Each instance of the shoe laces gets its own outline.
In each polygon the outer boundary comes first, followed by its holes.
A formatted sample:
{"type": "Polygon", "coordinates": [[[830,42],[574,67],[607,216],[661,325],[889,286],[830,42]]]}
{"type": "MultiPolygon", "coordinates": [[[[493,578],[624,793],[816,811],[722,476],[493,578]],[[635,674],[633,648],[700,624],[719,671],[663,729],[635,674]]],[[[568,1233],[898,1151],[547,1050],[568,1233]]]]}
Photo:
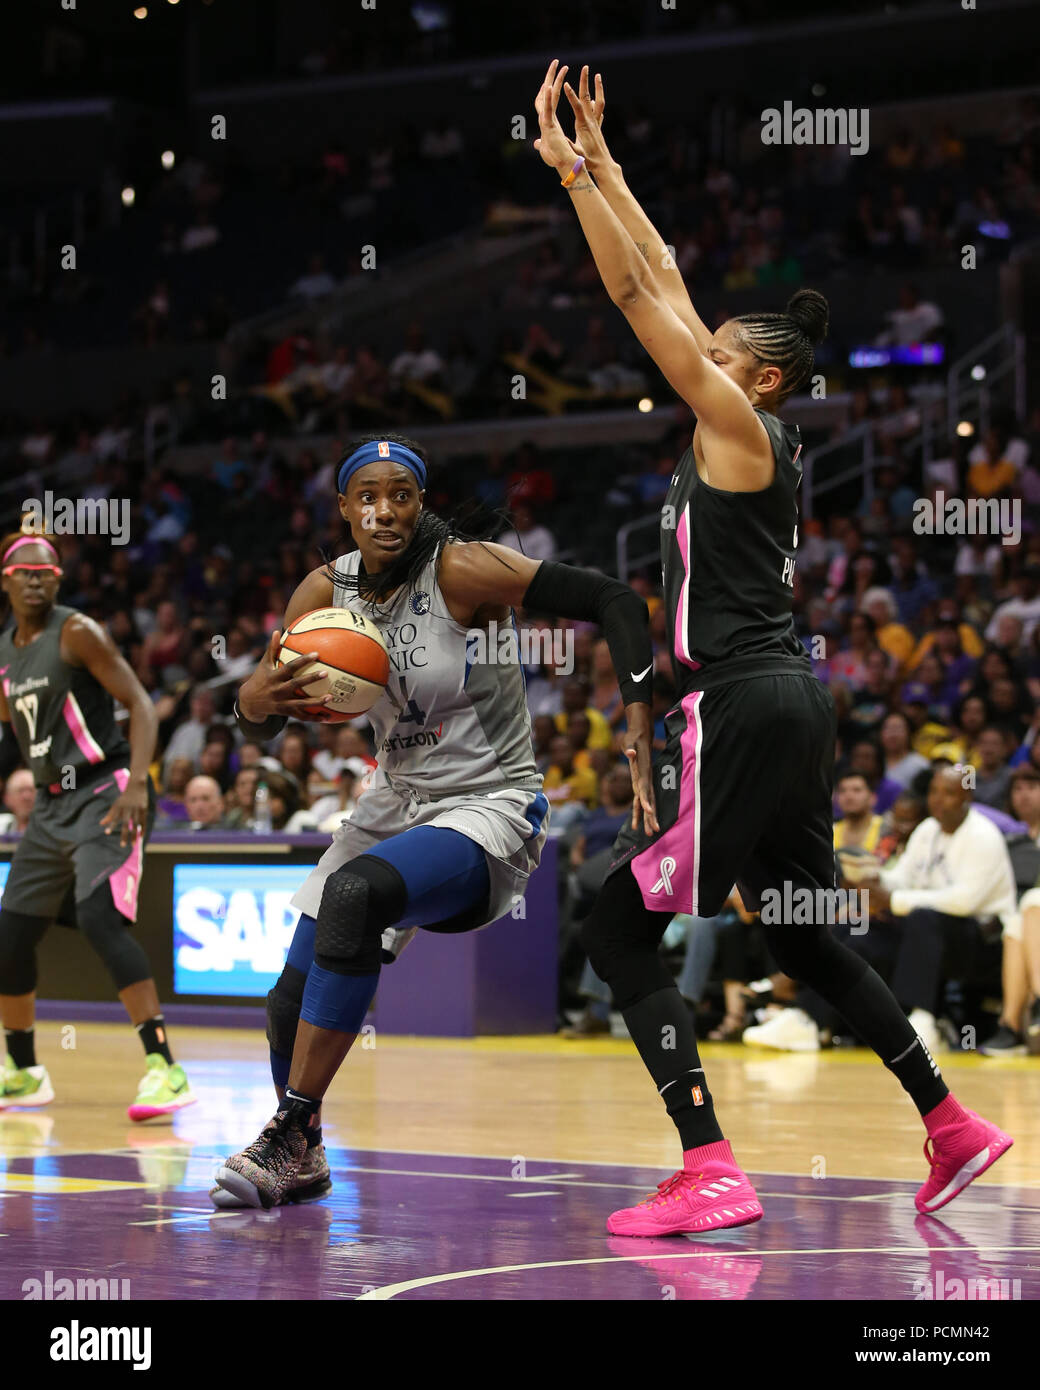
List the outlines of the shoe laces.
{"type": "Polygon", "coordinates": [[[938,1156],[936,1155],[932,1136],[928,1135],[924,1142],[923,1153],[933,1171],[938,1166],[940,1161],[938,1156]]]}
{"type": "Polygon", "coordinates": [[[275,1171],[294,1157],[287,1138],[288,1132],[292,1126],[292,1118],[288,1112],[279,1112],[264,1128],[259,1138],[246,1148],[245,1154],[258,1166],[268,1171],[275,1171]]]}
{"type": "MultiPolygon", "coordinates": [[[[689,1173],[684,1169],[679,1169],[670,1177],[657,1184],[657,1188],[655,1192],[650,1193],[640,1205],[653,1205],[659,1202],[666,1201],[671,1194],[678,1200],[678,1193],[674,1190],[683,1183],[683,1179],[693,1179],[693,1175],[689,1173]]],[[[702,1175],[698,1175],[695,1181],[700,1181],[702,1175]]]]}

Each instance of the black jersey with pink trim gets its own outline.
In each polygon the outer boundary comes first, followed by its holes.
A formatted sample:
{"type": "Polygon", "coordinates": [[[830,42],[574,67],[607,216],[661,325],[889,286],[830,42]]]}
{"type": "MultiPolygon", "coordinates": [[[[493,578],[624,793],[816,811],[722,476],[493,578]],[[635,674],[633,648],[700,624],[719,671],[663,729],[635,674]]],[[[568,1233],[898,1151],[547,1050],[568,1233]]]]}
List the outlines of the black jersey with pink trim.
{"type": "Polygon", "coordinates": [[[795,633],[792,611],[798,516],[796,493],[802,477],[800,430],[761,410],[755,410],[771,440],[777,466],[770,486],[755,492],[724,492],[704,482],[698,474],[692,444],[681,457],[661,511],[662,580],[668,623],[668,638],[679,698],[689,691],[761,675],[810,672],[809,657],[795,633]]]}
{"type": "Polygon", "coordinates": [[[93,768],[116,758],[127,762],[130,746],[116,723],[113,698],[85,668],[74,667],[60,658],[60,638],[64,622],[78,611],[66,605],[55,605],[43,630],[28,646],[15,646],[13,622],[0,636],[0,680],[8,705],[14,733],[25,762],[39,788],[69,780],[66,769],[75,769],[74,786],[86,783],[93,768]]]}

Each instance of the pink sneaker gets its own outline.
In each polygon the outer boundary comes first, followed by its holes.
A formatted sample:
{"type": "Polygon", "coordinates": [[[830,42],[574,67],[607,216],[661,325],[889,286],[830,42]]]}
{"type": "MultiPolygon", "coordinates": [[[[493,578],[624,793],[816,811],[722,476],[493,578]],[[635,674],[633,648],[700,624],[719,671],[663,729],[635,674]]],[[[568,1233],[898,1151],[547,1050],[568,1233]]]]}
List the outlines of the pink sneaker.
{"type": "Polygon", "coordinates": [[[952,1200],[970,1183],[993,1164],[1013,1143],[1013,1139],[995,1125],[969,1110],[965,1110],[965,1118],[939,1127],[925,1140],[924,1153],[930,1164],[930,1175],[915,1197],[916,1210],[924,1215],[934,1212],[952,1200]]]}
{"type": "Polygon", "coordinates": [[[636,1206],[614,1212],[607,1220],[607,1230],[614,1235],[639,1236],[656,1236],[721,1229],[753,1223],[762,1217],[762,1207],[748,1178],[730,1157],[729,1161],[717,1159],[704,1163],[699,1172],[680,1170],[658,1185],[657,1191],[636,1206]]]}

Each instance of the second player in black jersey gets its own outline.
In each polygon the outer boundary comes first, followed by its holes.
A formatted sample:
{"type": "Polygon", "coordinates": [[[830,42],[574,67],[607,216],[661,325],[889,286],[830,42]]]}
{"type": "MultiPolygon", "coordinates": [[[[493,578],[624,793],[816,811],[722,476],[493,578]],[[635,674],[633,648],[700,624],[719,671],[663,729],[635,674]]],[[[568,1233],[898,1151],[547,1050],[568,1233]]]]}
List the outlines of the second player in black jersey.
{"type": "Polygon", "coordinates": [[[667,743],[650,772],[640,704],[629,706],[628,752],[635,794],[632,823],[621,831],[607,881],[582,931],[590,963],[609,987],[682,1140],[683,1166],[643,1203],[612,1213],[607,1229],[618,1235],[655,1236],[744,1225],[761,1219],[762,1205],[719,1128],[688,1009],[657,949],[674,914],[714,917],[736,885],[747,907],[763,911],[766,942],[779,968],[826,998],[898,1078],[922,1114],[931,1144],[931,1171],[915,1202],[921,1213],[943,1206],[1010,1147],[1010,1137],[958,1104],[901,1006],[864,958],[834,937],[832,798],[835,716],[829,691],[814,678],[792,624],[800,449],[798,430],[777,418],[780,405],[812,377],[815,346],[827,332],[827,302],[814,290],[799,290],[781,312],[745,313],[710,331],[696,313],[669,249],[632,196],[602,138],[603,89],[589,93],[587,68],[575,93],[552,63],[536,100],[541,158],[560,173],[607,291],[671,386],[697,417],[691,444],[676,469],[662,514],[662,577],[678,702],[665,721],[667,743]],[[561,89],[575,112],[576,141],[568,141],[555,114],[561,89]],[[797,896],[816,905],[808,923],[773,911],[797,896]]]}

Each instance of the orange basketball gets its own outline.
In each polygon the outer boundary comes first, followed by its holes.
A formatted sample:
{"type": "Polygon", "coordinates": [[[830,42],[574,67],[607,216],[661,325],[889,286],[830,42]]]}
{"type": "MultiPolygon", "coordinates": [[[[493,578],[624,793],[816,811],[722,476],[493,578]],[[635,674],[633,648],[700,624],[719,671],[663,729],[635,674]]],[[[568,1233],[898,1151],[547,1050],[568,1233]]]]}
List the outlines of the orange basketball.
{"type": "Polygon", "coordinates": [[[379,629],[363,615],[346,608],[324,608],[302,615],[283,633],[277,664],[281,665],[312,652],[318,652],[318,660],[302,670],[297,683],[304,695],[320,700],[330,693],[334,698],[330,705],[315,704],[313,714],[324,712],[332,722],[342,722],[369,710],[381,697],[389,675],[389,657],[379,629]],[[325,670],[326,676],[312,677],[310,671],[325,670]]]}

